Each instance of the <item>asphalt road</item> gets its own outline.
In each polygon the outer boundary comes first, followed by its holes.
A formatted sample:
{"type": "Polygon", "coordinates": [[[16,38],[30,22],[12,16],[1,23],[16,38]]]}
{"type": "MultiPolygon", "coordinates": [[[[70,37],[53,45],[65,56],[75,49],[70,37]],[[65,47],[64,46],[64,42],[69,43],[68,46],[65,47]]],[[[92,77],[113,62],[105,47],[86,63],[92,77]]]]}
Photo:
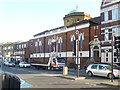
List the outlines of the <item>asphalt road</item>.
{"type": "MultiPolygon", "coordinates": [[[[41,70],[43,69],[38,70],[33,67],[29,68],[21,68],[17,66],[16,67],[12,67],[2,66],[3,73],[4,72],[9,72],[15,74],[21,78],[22,79],[26,81],[31,84],[32,84],[32,87],[29,88],[110,88],[110,86],[101,85],[100,83],[103,82],[110,81],[109,79],[101,77],[88,77],[85,72],[86,71],[82,70],[80,72],[80,76],[84,76],[87,78],[85,79],[76,81],[74,80],[67,79],[61,78],[57,76],[59,74],[62,74],[62,71],[57,71],[41,70]],[[56,75],[56,76],[50,76],[52,75],[56,75]]],[[[70,72],[69,70],[69,75],[76,75],[77,72],[75,70],[71,70],[70,72]]]]}

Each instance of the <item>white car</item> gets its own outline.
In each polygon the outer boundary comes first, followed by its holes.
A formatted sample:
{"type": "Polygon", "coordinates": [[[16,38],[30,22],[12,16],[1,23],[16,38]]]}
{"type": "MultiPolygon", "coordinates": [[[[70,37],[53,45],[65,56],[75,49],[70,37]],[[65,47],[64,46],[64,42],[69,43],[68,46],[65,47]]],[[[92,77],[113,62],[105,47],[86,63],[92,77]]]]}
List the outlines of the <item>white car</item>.
{"type": "Polygon", "coordinates": [[[29,63],[25,62],[20,62],[19,65],[19,67],[30,67],[31,65],[29,63]]]}
{"type": "Polygon", "coordinates": [[[11,67],[15,67],[15,63],[13,62],[8,62],[7,66],[11,67]]]}
{"type": "Polygon", "coordinates": [[[115,68],[113,68],[113,74],[112,76],[112,71],[110,71],[110,65],[104,64],[91,64],[87,67],[86,72],[89,76],[97,75],[95,76],[102,76],[107,77],[111,79],[113,75],[113,78],[119,78],[120,76],[120,70],[115,68]]]}

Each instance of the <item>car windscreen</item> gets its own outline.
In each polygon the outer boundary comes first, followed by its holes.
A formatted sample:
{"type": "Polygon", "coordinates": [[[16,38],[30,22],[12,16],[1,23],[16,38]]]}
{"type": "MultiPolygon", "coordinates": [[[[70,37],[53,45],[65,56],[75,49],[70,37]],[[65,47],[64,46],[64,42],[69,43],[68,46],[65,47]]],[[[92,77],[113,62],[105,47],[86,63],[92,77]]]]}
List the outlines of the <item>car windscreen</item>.
{"type": "Polygon", "coordinates": [[[65,59],[63,58],[57,58],[57,62],[61,63],[65,63],[65,59]]]}
{"type": "Polygon", "coordinates": [[[23,64],[29,64],[27,62],[23,62],[23,64]]]}

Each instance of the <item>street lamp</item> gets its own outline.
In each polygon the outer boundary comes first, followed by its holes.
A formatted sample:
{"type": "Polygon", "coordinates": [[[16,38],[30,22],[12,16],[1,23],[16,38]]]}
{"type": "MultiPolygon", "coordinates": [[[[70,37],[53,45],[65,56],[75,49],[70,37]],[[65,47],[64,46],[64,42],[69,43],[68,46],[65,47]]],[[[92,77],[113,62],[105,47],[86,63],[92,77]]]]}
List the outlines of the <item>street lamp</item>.
{"type": "Polygon", "coordinates": [[[111,67],[112,74],[111,78],[111,82],[113,82],[113,66],[114,54],[114,50],[113,45],[114,47],[114,41],[115,33],[116,32],[112,31],[112,43],[111,41],[112,47],[112,53],[111,57],[112,55],[111,65],[112,69],[111,67]]]}
{"type": "Polygon", "coordinates": [[[79,58],[79,38],[78,40],[79,35],[79,31],[77,29],[76,32],[76,49],[77,61],[77,77],[79,77],[79,67],[80,69],[79,61],[80,63],[79,58]]]}

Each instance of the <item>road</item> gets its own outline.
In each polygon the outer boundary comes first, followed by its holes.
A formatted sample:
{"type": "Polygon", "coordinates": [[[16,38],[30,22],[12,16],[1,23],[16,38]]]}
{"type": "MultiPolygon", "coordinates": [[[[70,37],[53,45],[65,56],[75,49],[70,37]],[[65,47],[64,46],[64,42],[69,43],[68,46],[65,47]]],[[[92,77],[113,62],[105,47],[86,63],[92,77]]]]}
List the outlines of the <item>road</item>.
{"type": "MultiPolygon", "coordinates": [[[[87,79],[79,80],[73,80],[61,78],[57,75],[61,75],[62,73],[62,71],[57,71],[41,70],[43,69],[38,70],[33,67],[29,68],[21,68],[17,66],[16,67],[12,67],[2,66],[2,70],[5,72],[9,72],[15,74],[21,78],[22,79],[30,83],[31,85],[32,83],[32,87],[29,88],[109,88],[110,86],[109,87],[104,85],[99,84],[102,82],[110,81],[109,79],[101,77],[88,77],[85,73],[85,71],[81,70],[80,73],[81,76],[85,76],[86,78],[87,79]]],[[[71,74],[77,74],[72,71],[68,73],[71,74]]]]}

